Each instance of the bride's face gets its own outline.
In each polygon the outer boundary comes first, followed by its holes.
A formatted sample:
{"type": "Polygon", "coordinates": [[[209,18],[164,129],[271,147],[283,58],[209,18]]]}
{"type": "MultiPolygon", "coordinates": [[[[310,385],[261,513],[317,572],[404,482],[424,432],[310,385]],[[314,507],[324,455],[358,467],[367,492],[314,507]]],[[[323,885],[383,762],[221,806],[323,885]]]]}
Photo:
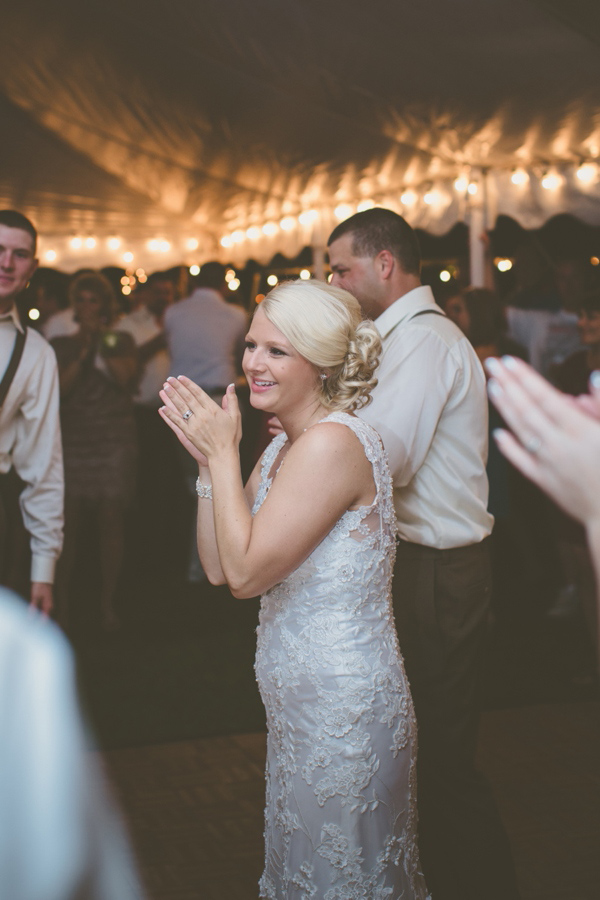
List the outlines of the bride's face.
{"type": "Polygon", "coordinates": [[[318,403],[319,375],[317,368],[298,353],[284,336],[269,320],[259,306],[252,322],[246,340],[246,348],[243,360],[243,369],[250,387],[250,399],[253,407],[276,414],[280,416],[305,410],[318,403]]]}

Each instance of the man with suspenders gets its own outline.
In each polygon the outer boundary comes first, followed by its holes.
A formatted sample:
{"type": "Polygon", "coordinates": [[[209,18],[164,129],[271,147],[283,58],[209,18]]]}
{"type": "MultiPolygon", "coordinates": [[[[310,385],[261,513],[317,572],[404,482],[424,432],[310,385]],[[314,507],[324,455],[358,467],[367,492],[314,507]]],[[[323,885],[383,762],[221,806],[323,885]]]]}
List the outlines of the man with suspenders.
{"type": "Polygon", "coordinates": [[[422,868],[433,900],[514,900],[519,897],[509,844],[488,785],[475,766],[481,670],[489,617],[491,582],[487,540],[494,521],[487,511],[487,402],[484,372],[466,336],[437,307],[430,288],[421,284],[419,249],[415,233],[401,216],[380,207],[356,214],[336,227],[328,240],[333,283],[355,294],[367,316],[375,320],[384,344],[372,403],[358,413],[379,431],[390,461],[400,539],[393,583],[394,613],[419,727],[418,775],[419,841],[422,868]]]}
{"type": "Polygon", "coordinates": [[[30,601],[46,615],[52,610],[54,569],[62,547],[64,485],[59,415],[59,389],[56,359],[52,348],[38,333],[22,325],[15,304],[16,297],[27,285],[37,266],[36,253],[37,232],[31,222],[16,210],[2,210],[0,217],[0,583],[4,583],[10,561],[7,557],[11,534],[17,526],[5,500],[7,484],[13,470],[25,484],[19,500],[25,526],[29,533],[32,554],[30,601]]]}

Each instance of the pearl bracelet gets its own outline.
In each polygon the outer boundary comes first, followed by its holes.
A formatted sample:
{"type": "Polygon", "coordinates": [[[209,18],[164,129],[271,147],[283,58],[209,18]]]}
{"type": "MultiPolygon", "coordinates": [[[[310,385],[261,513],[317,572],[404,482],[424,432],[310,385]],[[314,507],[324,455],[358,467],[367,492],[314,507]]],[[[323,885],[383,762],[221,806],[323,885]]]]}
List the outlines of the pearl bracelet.
{"type": "Polygon", "coordinates": [[[198,477],[196,481],[196,491],[199,498],[204,499],[213,500],[212,485],[207,485],[201,482],[200,477],[198,477]]]}

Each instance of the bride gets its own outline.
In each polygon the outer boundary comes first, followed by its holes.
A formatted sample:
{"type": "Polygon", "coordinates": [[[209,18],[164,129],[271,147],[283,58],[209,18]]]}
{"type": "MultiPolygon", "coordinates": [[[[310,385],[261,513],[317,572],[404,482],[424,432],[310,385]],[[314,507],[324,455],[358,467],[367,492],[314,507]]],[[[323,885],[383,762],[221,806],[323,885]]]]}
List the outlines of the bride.
{"type": "Polygon", "coordinates": [[[239,464],[240,416],[233,385],[228,388],[221,408],[188,378],[169,379],[161,393],[161,415],[199,464],[198,548],[202,564],[212,584],[227,583],[236,598],[262,596],[255,671],[267,714],[268,731],[265,827],[266,859],[259,895],[267,900],[425,900],[427,893],[418,860],[416,809],[416,723],[391,612],[390,587],[395,550],[395,517],[387,462],[377,433],[352,412],[369,402],[381,346],[374,324],[362,320],[358,302],[344,290],[315,281],[294,281],[275,287],[257,309],[247,336],[243,366],[255,408],[277,415],[284,431],[273,440],[243,488],[239,464]]]}

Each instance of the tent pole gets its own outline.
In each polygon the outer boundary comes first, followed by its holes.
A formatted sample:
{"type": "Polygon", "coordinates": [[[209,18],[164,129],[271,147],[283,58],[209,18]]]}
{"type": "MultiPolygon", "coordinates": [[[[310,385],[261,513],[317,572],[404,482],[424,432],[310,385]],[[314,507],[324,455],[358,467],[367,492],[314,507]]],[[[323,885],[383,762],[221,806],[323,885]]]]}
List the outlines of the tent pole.
{"type": "Polygon", "coordinates": [[[485,246],[482,236],[485,232],[487,225],[487,194],[486,175],[479,169],[473,169],[471,173],[471,179],[478,187],[477,193],[469,196],[469,239],[470,261],[470,283],[472,287],[484,287],[486,283],[486,271],[485,246]]]}

